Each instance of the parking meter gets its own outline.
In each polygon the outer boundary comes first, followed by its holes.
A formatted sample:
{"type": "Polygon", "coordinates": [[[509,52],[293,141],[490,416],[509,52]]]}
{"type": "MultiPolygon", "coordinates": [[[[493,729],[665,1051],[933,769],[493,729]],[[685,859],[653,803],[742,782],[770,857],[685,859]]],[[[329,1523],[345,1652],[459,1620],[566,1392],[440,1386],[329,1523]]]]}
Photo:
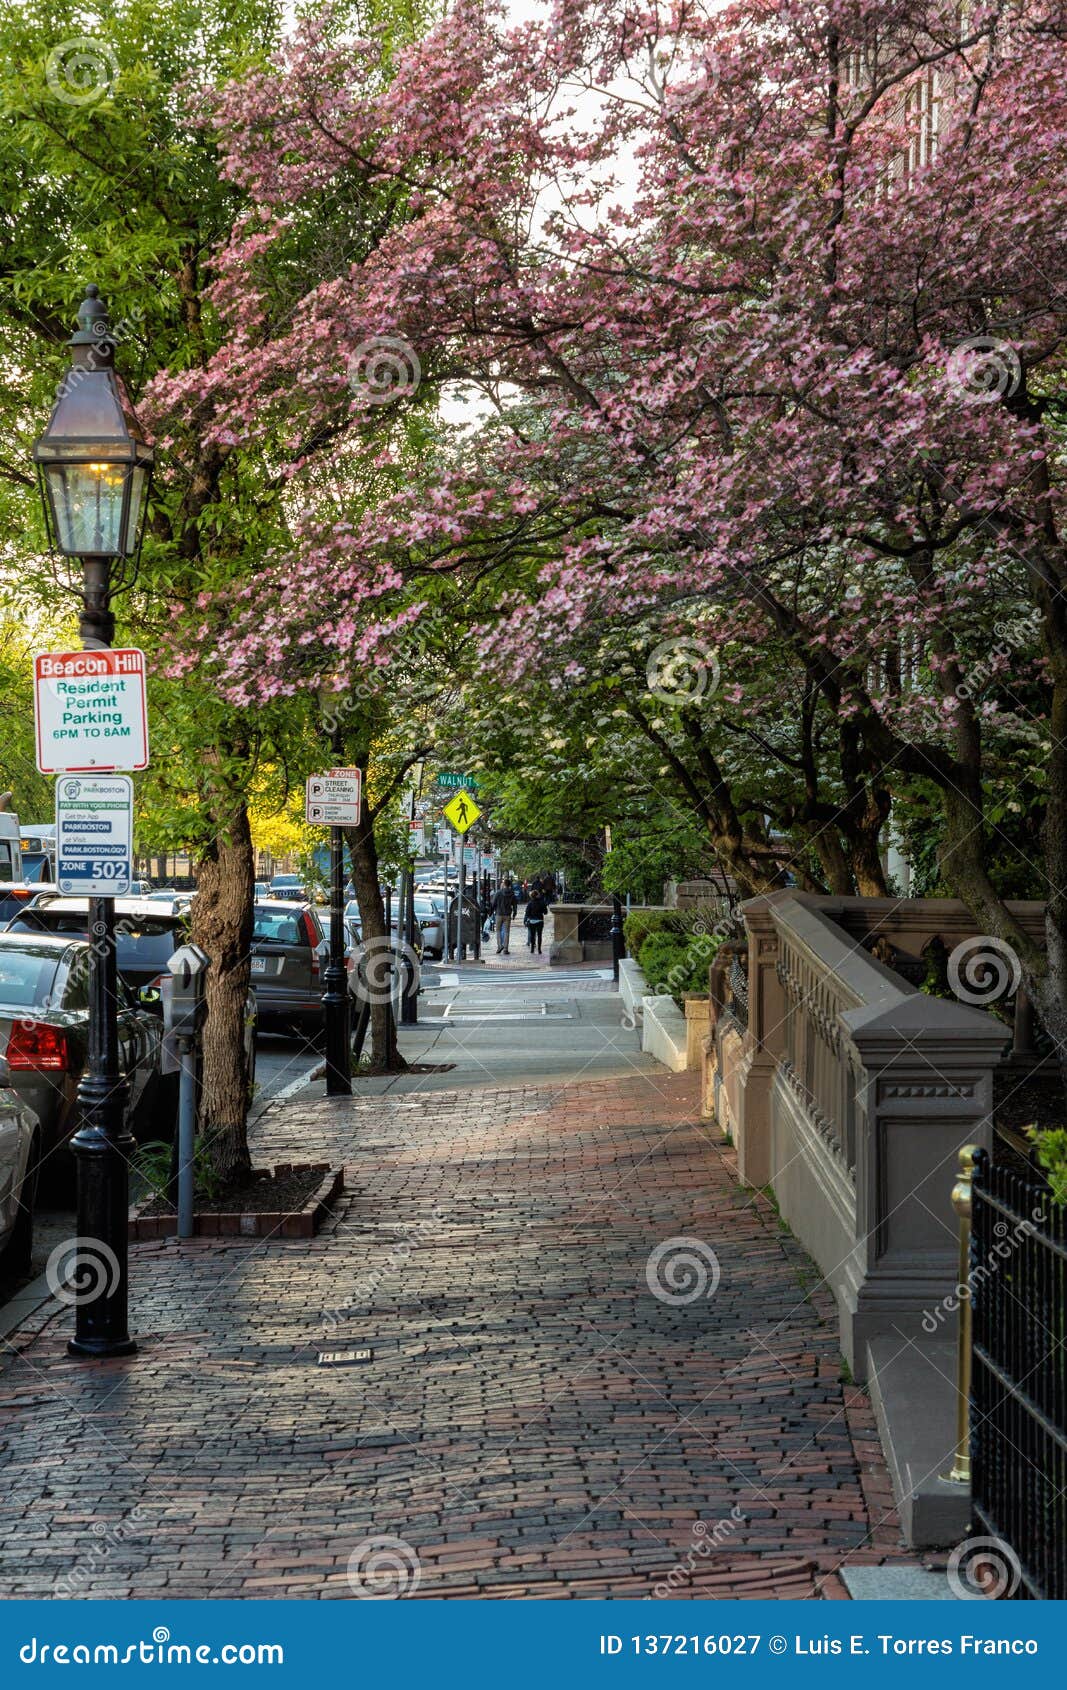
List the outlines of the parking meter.
{"type": "Polygon", "coordinates": [[[185,944],[173,953],[168,964],[170,974],[169,991],[164,993],[165,1043],[177,1047],[180,1075],[177,1145],[177,1202],[179,1239],[193,1236],[195,1121],[197,1085],[195,1043],[196,1035],[203,1018],[205,983],[210,960],[203,950],[192,944],[185,944]]]}
{"type": "Polygon", "coordinates": [[[172,979],[165,983],[170,989],[163,992],[164,1025],[166,1034],[177,1040],[193,1040],[203,1018],[206,973],[209,966],[209,958],[203,950],[193,944],[185,944],[173,953],[167,965],[172,979]]]}

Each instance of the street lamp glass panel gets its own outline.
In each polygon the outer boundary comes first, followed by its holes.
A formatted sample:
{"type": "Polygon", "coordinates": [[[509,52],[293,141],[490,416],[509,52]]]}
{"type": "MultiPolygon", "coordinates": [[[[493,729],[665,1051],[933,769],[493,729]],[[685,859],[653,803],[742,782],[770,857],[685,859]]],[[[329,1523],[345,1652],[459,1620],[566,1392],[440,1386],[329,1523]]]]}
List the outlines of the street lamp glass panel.
{"type": "Polygon", "coordinates": [[[61,552],[71,555],[116,557],[124,554],[128,548],[123,544],[123,509],[126,502],[126,466],[103,463],[52,463],[44,465],[44,478],[52,513],[57,544],[61,552]]]}
{"type": "MultiPolygon", "coordinates": [[[[71,341],[76,359],[60,386],[49,424],[32,451],[45,492],[52,542],[60,553],[76,557],[118,558],[136,556],[144,526],[153,455],[122,385],[110,364],[112,343],[85,327],[71,341]]],[[[78,320],[98,317],[99,300],[91,289],[78,320]]]]}
{"type": "Polygon", "coordinates": [[[129,506],[126,518],[124,543],[122,547],[123,553],[128,556],[136,553],[147,486],[148,475],[144,468],[137,466],[130,471],[128,477],[129,506]]]}

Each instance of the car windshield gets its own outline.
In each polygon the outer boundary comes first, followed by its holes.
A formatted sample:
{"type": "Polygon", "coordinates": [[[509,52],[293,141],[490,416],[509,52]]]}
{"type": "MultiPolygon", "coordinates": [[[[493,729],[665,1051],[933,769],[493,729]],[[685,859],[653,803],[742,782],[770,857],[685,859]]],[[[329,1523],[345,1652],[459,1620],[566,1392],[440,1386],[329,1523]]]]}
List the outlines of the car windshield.
{"type": "Polygon", "coordinates": [[[306,944],[306,938],[299,915],[285,911],[279,911],[255,908],[252,941],[296,945],[306,944]]]}
{"type": "Polygon", "coordinates": [[[421,917],[430,917],[440,913],[440,905],[438,901],[429,897],[421,896],[416,896],[414,902],[416,914],[421,917]]]}
{"type": "Polygon", "coordinates": [[[4,947],[0,949],[0,1005],[10,1008],[45,1007],[54,989],[59,959],[55,953],[44,953],[4,947]]]}
{"type": "MultiPolygon", "coordinates": [[[[138,974],[146,969],[165,971],[170,958],[184,936],[182,926],[169,917],[115,912],[116,962],[119,973],[132,966],[138,974]]],[[[88,932],[88,911],[54,909],[45,905],[25,909],[8,924],[7,932],[46,932],[85,938],[88,932]]]]}

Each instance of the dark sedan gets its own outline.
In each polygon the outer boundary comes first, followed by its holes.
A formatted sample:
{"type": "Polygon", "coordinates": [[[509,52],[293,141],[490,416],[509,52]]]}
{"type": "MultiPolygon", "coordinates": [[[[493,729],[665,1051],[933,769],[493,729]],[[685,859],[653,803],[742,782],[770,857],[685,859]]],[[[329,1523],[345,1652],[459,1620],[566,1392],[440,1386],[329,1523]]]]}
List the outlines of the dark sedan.
{"type": "MultiPolygon", "coordinates": [[[[156,986],[169,977],[168,961],[176,949],[188,941],[189,932],[188,910],[178,907],[171,909],[152,899],[115,899],[116,965],[120,978],[135,996],[143,988],[156,986]]],[[[46,896],[36,900],[7,925],[7,933],[50,934],[86,939],[88,935],[88,905],[85,899],[46,896]]],[[[250,1091],[255,1082],[256,996],[251,990],[247,1000],[245,1046],[250,1091]]],[[[157,1007],[154,1012],[158,1018],[162,1011],[157,1007]]],[[[167,1136],[161,1130],[156,1137],[167,1136]]]]}
{"type": "MultiPolygon", "coordinates": [[[[66,1143],[77,1127],[76,1091],[87,1058],[89,945],[66,937],[7,933],[0,933],[0,1055],[6,1063],[11,1090],[39,1119],[43,1180],[64,1171],[66,1143]]],[[[159,1017],[139,1007],[130,989],[120,982],[118,1011],[119,1065],[128,1085],[127,1122],[136,1135],[158,1136],[159,1116],[165,1105],[160,1067],[161,1033],[159,1017]]]]}

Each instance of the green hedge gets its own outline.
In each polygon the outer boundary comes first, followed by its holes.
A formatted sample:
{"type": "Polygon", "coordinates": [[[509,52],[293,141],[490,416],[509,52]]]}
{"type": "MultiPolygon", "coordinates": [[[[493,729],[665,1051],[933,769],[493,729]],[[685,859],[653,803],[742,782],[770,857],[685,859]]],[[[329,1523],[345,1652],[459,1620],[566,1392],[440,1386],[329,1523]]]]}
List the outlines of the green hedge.
{"type": "Polygon", "coordinates": [[[708,934],[692,935],[680,930],[661,927],[646,936],[637,954],[637,961],[651,990],[667,992],[680,1003],[686,992],[706,993],[708,988],[708,972],[710,964],[722,941],[719,937],[708,934]]]}
{"type": "MultiPolygon", "coordinates": [[[[684,940],[691,935],[707,935],[713,927],[725,934],[725,925],[715,911],[706,906],[687,910],[663,909],[634,909],[625,917],[624,932],[627,954],[640,960],[640,954],[646,940],[653,934],[665,933],[684,940]]],[[[717,932],[714,941],[714,949],[718,948],[721,938],[717,932]]],[[[709,950],[709,960],[714,951],[709,950]]]]}

